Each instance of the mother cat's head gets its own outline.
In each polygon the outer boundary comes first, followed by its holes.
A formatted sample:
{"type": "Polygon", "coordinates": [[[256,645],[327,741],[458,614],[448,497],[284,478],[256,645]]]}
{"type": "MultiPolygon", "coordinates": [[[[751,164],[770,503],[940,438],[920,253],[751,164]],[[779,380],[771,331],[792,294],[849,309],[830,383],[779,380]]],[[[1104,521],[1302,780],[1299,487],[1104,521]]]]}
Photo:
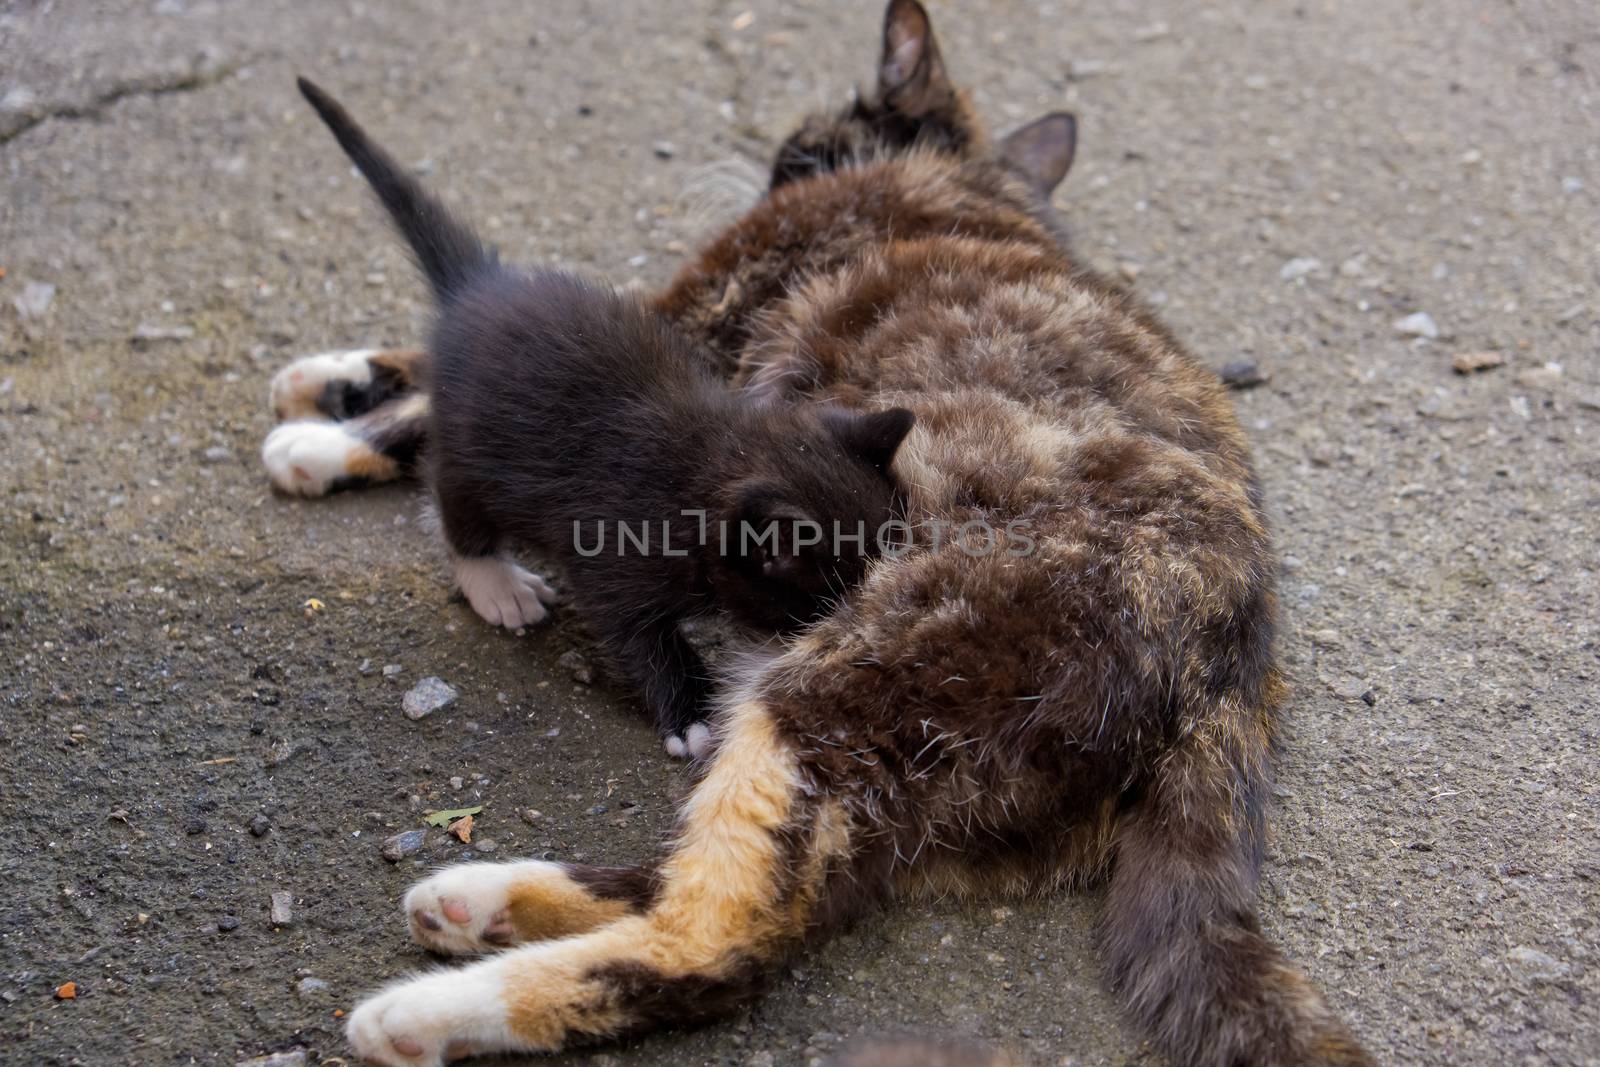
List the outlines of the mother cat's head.
{"type": "Polygon", "coordinates": [[[770,184],[773,189],[810,176],[912,152],[947,154],[966,160],[986,160],[1026,180],[1045,198],[1069,171],[1076,143],[1076,119],[1066,112],[1053,112],[1018,129],[997,142],[992,141],[964,92],[950,82],[927,12],[917,0],[890,0],[886,11],[876,91],[869,97],[860,97],[838,113],[812,115],[781,145],[773,164],[770,184]]]}

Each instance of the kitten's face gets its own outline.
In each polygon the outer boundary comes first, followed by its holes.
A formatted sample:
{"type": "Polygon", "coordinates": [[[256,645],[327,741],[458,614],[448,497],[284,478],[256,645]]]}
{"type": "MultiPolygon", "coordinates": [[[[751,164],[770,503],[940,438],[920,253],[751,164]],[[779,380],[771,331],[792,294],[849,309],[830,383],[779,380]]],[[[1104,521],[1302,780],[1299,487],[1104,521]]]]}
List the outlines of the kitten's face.
{"type": "Polygon", "coordinates": [[[839,598],[864,577],[869,562],[878,555],[880,538],[892,538],[897,529],[891,521],[903,519],[903,497],[889,469],[893,456],[914,422],[911,413],[900,408],[865,415],[835,410],[795,412],[788,418],[766,463],[730,489],[729,504],[721,517],[727,524],[727,544],[714,544],[713,579],[719,604],[746,626],[779,633],[798,629],[829,612],[839,598]]]}
{"type": "Polygon", "coordinates": [[[964,94],[950,82],[927,13],[916,0],[891,0],[886,11],[877,90],[870,100],[858,99],[839,113],[811,115],[780,147],[773,164],[770,186],[773,190],[800,179],[914,151],[926,151],[967,159],[986,159],[1024,178],[1046,197],[1066,174],[1075,148],[1076,123],[1067,113],[1051,113],[992,145],[983,125],[964,94]]]}

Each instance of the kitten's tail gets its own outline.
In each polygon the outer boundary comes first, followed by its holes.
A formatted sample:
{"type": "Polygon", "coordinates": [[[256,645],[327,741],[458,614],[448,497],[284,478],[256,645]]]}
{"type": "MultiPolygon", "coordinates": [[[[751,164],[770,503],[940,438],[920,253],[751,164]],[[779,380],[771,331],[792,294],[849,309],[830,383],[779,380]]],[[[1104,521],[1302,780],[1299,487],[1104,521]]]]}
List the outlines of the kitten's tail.
{"type": "Polygon", "coordinates": [[[409,246],[441,303],[449,300],[470,278],[495,265],[498,257],[467,227],[454,219],[444,206],[409,176],[385,150],[375,144],[339,103],[311,81],[301,76],[296,80],[300,91],[332,132],[342,148],[370,184],[409,246]]]}
{"type": "Polygon", "coordinates": [[[1101,930],[1113,988],[1175,1067],[1373,1067],[1374,1062],[1331,1011],[1318,990],[1262,935],[1254,906],[1268,772],[1266,730],[1255,723],[1224,725],[1230,716],[1222,713],[1168,752],[1143,797],[1118,821],[1113,876],[1101,930]]]}

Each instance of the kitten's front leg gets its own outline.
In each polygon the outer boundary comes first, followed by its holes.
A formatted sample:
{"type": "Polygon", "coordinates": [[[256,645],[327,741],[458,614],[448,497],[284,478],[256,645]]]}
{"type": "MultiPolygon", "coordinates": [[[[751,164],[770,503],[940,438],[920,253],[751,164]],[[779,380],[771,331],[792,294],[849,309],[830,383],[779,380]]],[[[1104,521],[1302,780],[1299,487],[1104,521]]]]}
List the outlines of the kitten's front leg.
{"type": "Polygon", "coordinates": [[[458,557],[455,562],[455,582],[476,613],[492,625],[514,630],[543,621],[548,613],[547,606],[556,602],[556,592],[542,577],[525,569],[503,555],[487,555],[474,557],[458,557]]]}
{"type": "Polygon", "coordinates": [[[621,630],[624,620],[619,620],[601,635],[628,677],[642,694],[668,754],[676,758],[704,758],[711,751],[712,737],[705,720],[711,705],[711,675],[699,655],[681,633],[675,617],[621,630]]]}

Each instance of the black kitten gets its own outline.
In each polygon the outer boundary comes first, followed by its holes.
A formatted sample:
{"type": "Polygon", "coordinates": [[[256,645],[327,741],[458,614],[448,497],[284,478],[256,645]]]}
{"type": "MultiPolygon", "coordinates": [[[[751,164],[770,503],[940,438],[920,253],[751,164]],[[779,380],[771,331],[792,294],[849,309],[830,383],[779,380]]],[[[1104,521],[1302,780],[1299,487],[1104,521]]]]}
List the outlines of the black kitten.
{"type": "Polygon", "coordinates": [[[510,544],[527,544],[564,563],[571,590],[615,664],[638,686],[673,754],[702,747],[710,684],[706,668],[678,629],[682,618],[721,607],[748,626],[772,632],[795,629],[821,616],[863,574],[884,526],[899,515],[899,492],[888,467],[914,420],[904,408],[862,413],[829,406],[790,407],[760,403],[720,385],[693,343],[633,299],[558,271],[511,270],[396,165],[325,92],[301,78],[301,90],[386,206],[435,290],[439,310],[430,347],[431,375],[430,473],[447,541],[457,558],[457,581],[476,611],[490,622],[513,628],[543,619],[551,589],[499,553],[510,544]]]}

